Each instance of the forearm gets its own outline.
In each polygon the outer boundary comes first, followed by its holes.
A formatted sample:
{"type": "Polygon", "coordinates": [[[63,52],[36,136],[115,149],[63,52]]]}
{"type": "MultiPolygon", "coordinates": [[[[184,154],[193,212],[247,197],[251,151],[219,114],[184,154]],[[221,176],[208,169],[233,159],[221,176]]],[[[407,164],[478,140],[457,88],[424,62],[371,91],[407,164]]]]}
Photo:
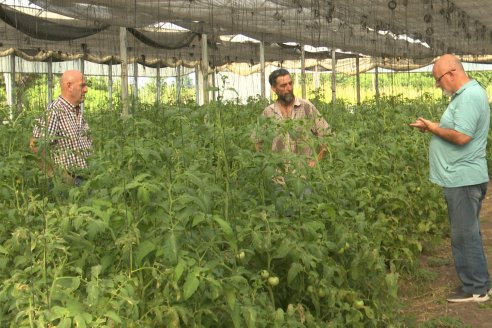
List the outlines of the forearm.
{"type": "Polygon", "coordinates": [[[33,137],[31,137],[29,141],[29,147],[32,152],[38,155],[39,149],[37,146],[37,138],[33,137]]]}
{"type": "Polygon", "coordinates": [[[325,144],[321,144],[318,150],[317,159],[319,161],[321,161],[324,157],[327,151],[327,145],[325,144]]]}
{"type": "Polygon", "coordinates": [[[312,167],[316,166],[316,163],[322,160],[325,155],[327,151],[327,146],[324,144],[323,144],[319,146],[318,152],[316,158],[316,160],[312,159],[310,159],[308,160],[308,164],[311,168],[312,167]]]}
{"type": "Polygon", "coordinates": [[[47,154],[45,149],[40,150],[38,144],[37,146],[38,139],[32,136],[29,142],[29,147],[33,153],[35,153],[39,158],[39,167],[40,167],[42,171],[47,172],[48,175],[51,176],[53,175],[53,168],[48,159],[46,158],[47,154]]]}
{"type": "Polygon", "coordinates": [[[464,145],[470,141],[473,138],[465,134],[457,131],[453,129],[445,128],[440,127],[440,123],[430,121],[420,117],[414,122],[409,124],[412,127],[418,128],[422,132],[429,132],[449,142],[459,145],[464,145]]]}
{"type": "Polygon", "coordinates": [[[431,127],[429,130],[431,133],[445,140],[458,145],[464,145],[470,141],[471,137],[469,136],[452,129],[445,128],[439,127],[436,123],[436,125],[431,127]]]}

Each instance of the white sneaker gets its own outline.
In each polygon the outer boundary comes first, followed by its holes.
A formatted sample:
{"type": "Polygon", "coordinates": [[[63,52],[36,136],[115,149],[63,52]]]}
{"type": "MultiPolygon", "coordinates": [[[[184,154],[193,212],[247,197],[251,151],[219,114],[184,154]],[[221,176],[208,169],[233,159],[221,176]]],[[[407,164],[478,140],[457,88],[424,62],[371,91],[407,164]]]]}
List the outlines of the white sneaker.
{"type": "Polygon", "coordinates": [[[491,290],[486,294],[469,294],[465,293],[462,291],[458,291],[456,292],[452,295],[447,298],[447,301],[453,303],[477,302],[484,302],[489,300],[489,294],[491,294],[491,290]]]}

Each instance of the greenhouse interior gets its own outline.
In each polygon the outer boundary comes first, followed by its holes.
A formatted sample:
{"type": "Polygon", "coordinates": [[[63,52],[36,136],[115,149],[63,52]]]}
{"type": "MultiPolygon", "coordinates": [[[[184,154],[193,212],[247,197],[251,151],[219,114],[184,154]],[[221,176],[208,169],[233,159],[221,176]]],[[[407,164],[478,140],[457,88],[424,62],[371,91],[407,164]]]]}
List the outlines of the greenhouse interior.
{"type": "MultiPolygon", "coordinates": [[[[0,327],[485,327],[476,322],[491,322],[490,302],[478,305],[463,317],[446,307],[445,298],[427,298],[451,291],[450,285],[458,283],[452,256],[438,252],[440,244],[449,246],[448,204],[441,187],[432,180],[432,143],[436,137],[432,122],[438,122],[460,93],[442,87],[457,74],[455,68],[439,71],[448,54],[457,59],[467,78],[478,82],[490,102],[492,89],[492,8],[486,0],[116,0],[0,0],[0,137],[1,157],[0,212],[4,220],[0,232],[0,327]],[[74,174],[55,155],[63,136],[52,136],[52,107],[60,106],[60,98],[77,112],[78,138],[89,140],[87,162],[74,174]],[[276,111],[283,101],[279,85],[269,83],[270,75],[286,68],[297,106],[308,106],[317,116],[312,127],[308,110],[306,120],[271,120],[267,110],[276,111]],[[69,78],[64,72],[81,72],[82,100],[75,104],[63,97],[69,78]],[[446,271],[450,281],[433,291],[425,290],[438,279],[433,270],[446,271]],[[279,135],[288,137],[282,152],[276,150],[279,135]],[[420,261],[424,254],[435,265],[425,268],[420,261]],[[303,144],[305,154],[288,151],[303,144]]],[[[492,256],[492,229],[481,231],[485,250],[492,256]]],[[[491,132],[483,160],[492,167],[491,132]]],[[[492,218],[485,196],[480,219],[492,218]]]]}

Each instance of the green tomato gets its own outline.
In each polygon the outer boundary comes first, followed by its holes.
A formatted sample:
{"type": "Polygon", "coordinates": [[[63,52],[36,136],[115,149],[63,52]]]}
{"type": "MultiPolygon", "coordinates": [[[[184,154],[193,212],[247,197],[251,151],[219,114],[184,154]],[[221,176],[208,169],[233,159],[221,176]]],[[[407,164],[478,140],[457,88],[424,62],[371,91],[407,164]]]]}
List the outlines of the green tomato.
{"type": "Polygon", "coordinates": [[[262,270],[260,273],[261,277],[265,279],[267,279],[269,276],[269,272],[266,270],[262,270]]]}
{"type": "Polygon", "coordinates": [[[277,286],[279,283],[279,278],[275,276],[273,276],[268,278],[268,283],[272,286],[277,286]]]}
{"type": "Polygon", "coordinates": [[[241,260],[245,258],[245,253],[246,252],[242,251],[236,255],[236,258],[239,260],[241,260]]]}
{"type": "Polygon", "coordinates": [[[354,306],[357,308],[362,308],[364,305],[364,301],[362,300],[358,300],[354,302],[354,306]]]}
{"type": "Polygon", "coordinates": [[[148,204],[150,200],[150,196],[149,189],[144,186],[140,186],[137,191],[137,200],[143,204],[148,204]]]}
{"type": "Polygon", "coordinates": [[[293,316],[295,313],[295,309],[293,305],[294,304],[288,304],[287,309],[287,315],[289,316],[293,316]]]}

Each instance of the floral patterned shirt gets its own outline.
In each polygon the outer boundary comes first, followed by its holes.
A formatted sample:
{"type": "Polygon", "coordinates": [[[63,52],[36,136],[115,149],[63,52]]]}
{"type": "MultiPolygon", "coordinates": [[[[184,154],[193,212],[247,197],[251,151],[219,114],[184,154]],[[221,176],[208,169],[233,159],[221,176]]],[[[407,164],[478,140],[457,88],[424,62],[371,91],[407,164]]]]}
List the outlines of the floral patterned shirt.
{"type": "Polygon", "coordinates": [[[278,102],[272,104],[265,108],[262,114],[263,116],[272,118],[281,123],[285,123],[291,120],[297,120],[306,122],[305,126],[299,124],[293,127],[290,132],[280,131],[282,128],[280,123],[279,134],[272,141],[272,151],[276,152],[287,151],[308,156],[312,154],[312,150],[308,143],[309,136],[306,132],[307,128],[311,131],[312,135],[319,137],[327,134],[331,134],[331,130],[329,125],[312,103],[303,99],[295,98],[294,105],[290,117],[284,117],[280,109],[278,102]]]}

